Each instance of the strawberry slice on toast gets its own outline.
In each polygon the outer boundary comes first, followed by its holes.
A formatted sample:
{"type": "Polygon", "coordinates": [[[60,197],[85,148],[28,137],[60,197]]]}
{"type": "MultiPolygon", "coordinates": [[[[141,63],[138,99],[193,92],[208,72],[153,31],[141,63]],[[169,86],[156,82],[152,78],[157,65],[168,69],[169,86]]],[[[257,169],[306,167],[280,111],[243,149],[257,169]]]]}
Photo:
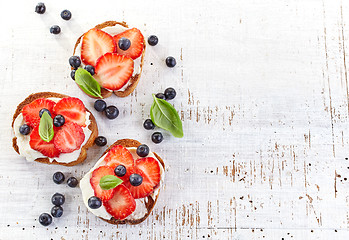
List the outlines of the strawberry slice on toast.
{"type": "Polygon", "coordinates": [[[39,126],[36,126],[33,130],[30,135],[30,139],[29,144],[31,148],[41,153],[45,156],[52,158],[57,157],[60,155],[60,151],[56,148],[54,144],[54,140],[49,141],[51,142],[46,142],[42,140],[39,134],[39,126]]]}
{"type": "Polygon", "coordinates": [[[30,127],[34,128],[34,127],[39,125],[40,121],[40,117],[39,114],[40,110],[44,108],[49,110],[51,114],[53,113],[53,109],[56,103],[54,101],[44,98],[39,98],[30,103],[23,107],[22,111],[23,117],[25,121],[30,127]]]}
{"type": "Polygon", "coordinates": [[[54,113],[58,115],[59,114],[64,116],[66,124],[68,122],[73,122],[83,127],[85,127],[86,115],[86,111],[85,107],[83,103],[80,99],[72,97],[66,97],[57,102],[53,109],[54,113]]]}
{"type": "Polygon", "coordinates": [[[143,51],[144,47],[144,37],[141,32],[141,31],[136,28],[132,28],[125,31],[116,35],[113,37],[115,42],[116,48],[116,52],[121,55],[127,56],[133,59],[140,57],[143,51]],[[123,37],[129,39],[131,43],[131,45],[127,50],[123,50],[119,48],[118,43],[118,41],[123,37]]]}
{"type": "Polygon", "coordinates": [[[54,145],[60,152],[65,153],[70,153],[76,150],[80,149],[81,146],[85,139],[85,135],[83,131],[82,127],[77,124],[72,122],[69,122],[64,124],[60,130],[58,130],[54,137],[54,145]]]}
{"type": "Polygon", "coordinates": [[[90,180],[90,183],[94,191],[95,196],[99,198],[103,201],[107,201],[111,199],[113,197],[115,188],[107,190],[104,190],[99,186],[100,180],[103,176],[110,175],[114,175],[114,169],[113,169],[110,167],[106,166],[102,166],[96,169],[92,172],[92,176],[90,180]]]}

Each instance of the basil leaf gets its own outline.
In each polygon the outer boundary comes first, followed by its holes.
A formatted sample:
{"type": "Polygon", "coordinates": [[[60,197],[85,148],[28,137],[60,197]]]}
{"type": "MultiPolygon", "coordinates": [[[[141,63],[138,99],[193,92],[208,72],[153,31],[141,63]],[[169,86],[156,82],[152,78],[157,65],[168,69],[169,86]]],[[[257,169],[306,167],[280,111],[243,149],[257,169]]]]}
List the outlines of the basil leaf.
{"type": "Polygon", "coordinates": [[[121,184],[123,181],[117,177],[113,175],[105,175],[107,176],[103,176],[100,180],[100,184],[99,182],[100,187],[104,190],[107,190],[112,189],[121,184]]]}
{"type": "Polygon", "coordinates": [[[53,121],[50,115],[45,111],[42,115],[40,120],[39,127],[39,134],[41,139],[46,142],[50,142],[53,139],[54,135],[53,125],[53,121]]]}
{"type": "Polygon", "coordinates": [[[178,138],[182,138],[183,134],[182,123],[177,112],[171,104],[164,100],[155,97],[154,93],[153,95],[154,101],[151,107],[150,112],[151,119],[155,125],[163,129],[171,132],[173,136],[177,137],[178,138]]]}
{"type": "Polygon", "coordinates": [[[92,76],[88,71],[82,68],[80,68],[76,70],[75,75],[75,81],[80,87],[84,92],[95,97],[103,98],[101,94],[101,88],[99,84],[92,76]]]}

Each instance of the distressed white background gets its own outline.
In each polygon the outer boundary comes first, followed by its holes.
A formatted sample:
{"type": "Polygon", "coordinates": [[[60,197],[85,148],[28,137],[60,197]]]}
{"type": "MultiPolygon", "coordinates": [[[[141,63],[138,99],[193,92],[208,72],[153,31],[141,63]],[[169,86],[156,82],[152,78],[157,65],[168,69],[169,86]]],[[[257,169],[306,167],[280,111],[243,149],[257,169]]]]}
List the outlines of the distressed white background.
{"type": "Polygon", "coordinates": [[[349,239],[349,159],[349,137],[348,128],[349,106],[348,73],[349,1],[332,0],[324,1],[307,0],[289,1],[276,0],[174,1],[67,1],[45,1],[47,12],[42,16],[33,12],[37,1],[1,1],[0,73],[0,239],[232,239],[246,240],[255,239],[349,239]],[[28,163],[14,152],[11,145],[12,132],[10,126],[13,112],[18,103],[30,93],[48,90],[80,97],[97,118],[100,132],[111,143],[120,138],[133,138],[145,143],[165,159],[167,175],[164,188],[153,213],[144,223],[136,226],[116,226],[105,223],[86,211],[81,198],[80,190],[54,184],[51,179],[54,172],[61,169],[68,176],[83,176],[106,148],[93,147],[83,164],[70,168],[28,163]],[[116,120],[110,121],[92,109],[93,101],[81,92],[69,77],[68,61],[76,39],[91,27],[106,20],[122,20],[141,29],[146,37],[155,33],[159,38],[159,45],[147,48],[144,70],[139,86],[131,96],[121,99],[114,96],[107,99],[108,104],[115,104],[122,112],[116,120]],[[163,144],[155,145],[150,141],[151,131],[143,130],[142,121],[149,117],[149,109],[152,102],[151,93],[161,92],[171,85],[179,93],[172,102],[179,111],[184,124],[184,139],[176,139],[165,132],[163,144]],[[64,215],[48,227],[42,227],[37,220],[40,213],[50,211],[50,197],[55,192],[65,193],[64,215]],[[177,66],[173,69],[166,68],[164,60],[169,54],[177,58],[177,66]],[[60,19],[60,11],[67,8],[74,16],[69,22],[60,19]],[[49,34],[49,27],[54,24],[61,25],[62,33],[57,36],[49,34]]]}

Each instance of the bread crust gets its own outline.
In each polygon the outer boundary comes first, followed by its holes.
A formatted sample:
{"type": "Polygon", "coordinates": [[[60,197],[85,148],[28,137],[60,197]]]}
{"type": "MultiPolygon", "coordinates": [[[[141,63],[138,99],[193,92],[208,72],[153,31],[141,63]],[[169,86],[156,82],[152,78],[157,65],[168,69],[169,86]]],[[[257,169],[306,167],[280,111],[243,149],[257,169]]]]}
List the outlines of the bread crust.
{"type": "MultiPolygon", "coordinates": [[[[99,217],[100,218],[108,223],[117,225],[120,224],[124,224],[135,225],[140,223],[146,220],[151,213],[157,201],[160,191],[159,191],[155,198],[155,201],[152,197],[148,196],[146,201],[144,201],[147,209],[147,213],[146,214],[143,218],[134,220],[130,220],[126,219],[122,220],[118,220],[112,217],[110,220],[99,217]]],[[[113,146],[117,145],[121,145],[125,147],[137,147],[142,144],[136,140],[130,139],[121,139],[112,144],[102,155],[103,157],[113,146]]],[[[154,151],[153,153],[158,160],[161,164],[164,169],[165,165],[163,160],[154,151]]]]}
{"type": "MultiPolygon", "coordinates": [[[[35,161],[42,163],[49,164],[53,164],[67,166],[74,166],[82,162],[86,159],[87,155],[87,149],[93,145],[95,139],[98,135],[98,129],[96,121],[92,113],[86,108],[86,112],[87,110],[90,114],[89,118],[91,122],[89,126],[87,127],[91,130],[91,134],[88,140],[85,144],[85,145],[81,147],[81,151],[79,156],[78,159],[72,162],[68,163],[61,163],[54,160],[50,162],[49,158],[37,158],[35,161]]],[[[33,94],[30,95],[18,105],[16,110],[13,116],[12,127],[13,129],[14,123],[14,122],[17,117],[21,112],[24,106],[39,98],[49,98],[51,97],[56,98],[60,98],[69,97],[69,96],[57,93],[51,92],[41,92],[33,94]]],[[[15,136],[12,141],[13,141],[13,147],[15,151],[19,154],[19,149],[17,143],[17,139],[15,136]]]]}
{"type": "MultiPolygon", "coordinates": [[[[110,91],[106,89],[101,87],[101,94],[103,98],[107,98],[111,96],[113,92],[116,96],[121,97],[125,97],[129,95],[134,91],[137,86],[141,76],[144,60],[145,51],[146,47],[146,43],[144,39],[143,41],[143,49],[141,57],[140,70],[140,72],[131,77],[125,90],[121,91],[120,90],[116,91],[110,91]]],[[[128,29],[128,25],[124,22],[110,21],[106,21],[106,22],[96,25],[95,28],[100,29],[102,29],[106,27],[111,27],[116,25],[120,25],[128,29]]],[[[74,47],[73,55],[75,55],[76,49],[81,41],[81,40],[84,35],[83,33],[77,40],[74,47]]],[[[84,92],[84,93],[93,98],[99,98],[88,94],[84,92]]]]}

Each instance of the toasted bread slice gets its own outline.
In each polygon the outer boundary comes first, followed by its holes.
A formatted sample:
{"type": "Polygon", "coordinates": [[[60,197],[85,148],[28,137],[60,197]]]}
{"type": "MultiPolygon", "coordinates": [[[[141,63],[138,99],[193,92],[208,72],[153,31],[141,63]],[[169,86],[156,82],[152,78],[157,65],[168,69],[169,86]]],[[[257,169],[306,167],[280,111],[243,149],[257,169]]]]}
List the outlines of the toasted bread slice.
{"type": "MultiPolygon", "coordinates": [[[[141,57],[140,68],[140,72],[131,77],[128,83],[127,82],[127,86],[124,90],[120,90],[114,91],[114,94],[119,97],[125,97],[129,95],[134,91],[137,86],[141,76],[144,60],[144,59],[146,44],[145,40],[144,39],[143,50],[141,57]]],[[[100,29],[102,29],[108,27],[112,27],[118,25],[122,26],[123,27],[128,28],[128,25],[124,22],[110,21],[106,21],[106,22],[96,25],[95,28],[100,29]]],[[[101,94],[103,98],[107,98],[111,96],[113,92],[108,90],[104,88],[101,88],[101,94]]],[[[75,55],[76,50],[84,35],[81,35],[77,40],[74,47],[73,55],[75,55]]],[[[86,94],[93,98],[97,98],[88,94],[86,94]]]]}
{"type": "MultiPolygon", "coordinates": [[[[155,205],[157,200],[160,193],[160,189],[154,199],[152,197],[148,196],[146,201],[144,201],[145,206],[147,210],[147,213],[142,218],[133,220],[123,219],[125,220],[118,220],[114,218],[108,219],[106,219],[99,217],[103,220],[111,224],[116,224],[114,225],[123,224],[135,225],[144,221],[151,213],[151,212],[155,205]]],[[[141,143],[135,140],[129,139],[121,139],[112,144],[102,155],[103,157],[113,146],[117,145],[121,145],[125,147],[137,147],[142,144],[141,143]]],[[[154,152],[153,153],[161,164],[164,169],[165,165],[162,159],[154,152]]]]}
{"type": "MultiPolygon", "coordinates": [[[[90,136],[85,145],[81,147],[81,151],[79,156],[75,161],[67,163],[61,163],[54,160],[50,162],[49,158],[37,158],[35,161],[42,163],[50,164],[54,164],[66,166],[73,166],[78,164],[82,162],[86,159],[87,155],[87,149],[93,145],[95,139],[98,135],[98,129],[96,121],[94,117],[91,112],[87,109],[86,109],[90,114],[89,118],[91,122],[88,128],[92,131],[90,136]]],[[[40,92],[38,93],[32,94],[30,95],[23,101],[18,105],[16,110],[13,116],[12,127],[13,128],[14,126],[14,122],[17,117],[21,112],[23,107],[26,105],[39,98],[51,98],[49,97],[60,98],[69,97],[69,96],[57,93],[51,92],[40,92]]],[[[17,139],[15,136],[13,139],[13,147],[15,151],[19,154],[19,149],[17,143],[17,139]]]]}

